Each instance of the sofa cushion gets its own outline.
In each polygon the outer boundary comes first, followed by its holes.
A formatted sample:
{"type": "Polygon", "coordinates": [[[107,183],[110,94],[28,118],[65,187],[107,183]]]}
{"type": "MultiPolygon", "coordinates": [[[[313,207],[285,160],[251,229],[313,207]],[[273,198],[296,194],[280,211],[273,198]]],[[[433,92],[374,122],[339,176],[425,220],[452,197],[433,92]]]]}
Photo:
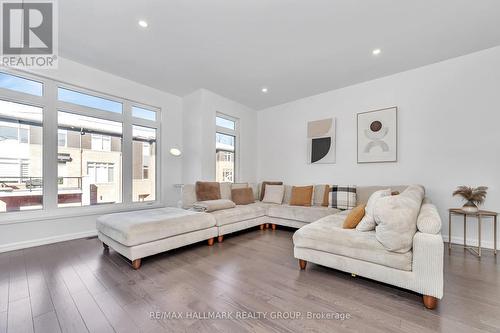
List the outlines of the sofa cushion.
{"type": "Polygon", "coordinates": [[[221,199],[232,200],[231,194],[232,184],[233,183],[225,182],[221,182],[220,185],[220,193],[221,199]]]}
{"type": "Polygon", "coordinates": [[[399,195],[383,197],[377,201],[374,212],[375,220],[377,224],[376,231],[376,238],[386,249],[390,251],[403,253],[408,251],[412,248],[413,242],[413,238],[417,229],[417,218],[424,198],[425,192],[422,186],[418,185],[412,185],[399,195]]]}
{"type": "Polygon", "coordinates": [[[191,208],[193,203],[197,201],[196,195],[195,186],[194,184],[184,184],[186,185],[181,185],[182,199],[182,208],[188,209],[191,208]]]}
{"type": "Polygon", "coordinates": [[[220,184],[221,183],[215,182],[207,182],[197,181],[195,185],[195,186],[197,201],[216,200],[221,199],[220,184]]]}
{"type": "Polygon", "coordinates": [[[164,208],[142,210],[110,214],[99,217],[96,224],[97,230],[112,239],[126,246],[133,246],[186,233],[209,228],[216,225],[215,219],[212,215],[205,213],[200,213],[176,208],[168,207],[164,208]]]}
{"type": "Polygon", "coordinates": [[[282,203],[286,204],[290,204],[291,199],[292,195],[292,186],[290,185],[284,185],[284,194],[283,201],[282,203]]]}
{"type": "Polygon", "coordinates": [[[256,218],[261,217],[266,215],[267,206],[260,203],[252,203],[254,204],[242,205],[238,205],[234,208],[230,209],[222,210],[210,213],[214,217],[216,221],[217,226],[220,226],[238,222],[256,218]]]}
{"type": "Polygon", "coordinates": [[[295,232],[293,238],[294,246],[297,247],[310,249],[361,260],[377,264],[402,270],[411,271],[412,265],[412,252],[398,253],[387,251],[381,243],[376,238],[375,231],[361,232],[351,229],[343,229],[342,226],[345,218],[345,214],[335,214],[323,218],[315,222],[304,226],[295,232]]]}
{"type": "Polygon", "coordinates": [[[267,215],[271,217],[278,218],[293,220],[302,222],[306,223],[310,223],[315,221],[325,216],[338,213],[340,210],[328,207],[307,207],[284,205],[272,205],[269,206],[267,215]]]}
{"type": "Polygon", "coordinates": [[[314,206],[321,206],[328,207],[329,197],[329,185],[325,184],[322,184],[314,186],[313,203],[314,206]]]}
{"type": "Polygon", "coordinates": [[[260,187],[259,184],[255,183],[249,183],[249,187],[251,187],[253,191],[254,195],[255,202],[256,200],[257,202],[260,198],[260,194],[259,192],[260,187]]]}
{"type": "Polygon", "coordinates": [[[293,186],[292,189],[292,193],[290,203],[290,205],[297,206],[303,206],[310,207],[312,202],[313,190],[314,187],[312,185],[310,186],[293,186]]]}

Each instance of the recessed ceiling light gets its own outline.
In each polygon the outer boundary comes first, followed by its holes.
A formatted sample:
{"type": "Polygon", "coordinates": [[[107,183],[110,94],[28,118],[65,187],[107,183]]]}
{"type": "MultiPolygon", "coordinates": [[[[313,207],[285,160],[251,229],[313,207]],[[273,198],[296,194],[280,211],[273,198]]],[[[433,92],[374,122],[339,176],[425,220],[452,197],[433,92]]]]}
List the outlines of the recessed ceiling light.
{"type": "Polygon", "coordinates": [[[147,21],[143,20],[139,20],[138,22],[139,26],[143,28],[147,28],[148,26],[148,25],[147,21]]]}
{"type": "Polygon", "coordinates": [[[180,156],[182,153],[180,149],[173,147],[175,148],[171,148],[169,152],[170,152],[170,154],[176,157],[180,156]]]}
{"type": "Polygon", "coordinates": [[[261,93],[268,93],[268,88],[266,87],[262,87],[261,91],[263,92],[261,93]]]}
{"type": "Polygon", "coordinates": [[[377,49],[379,48],[375,49],[372,51],[373,56],[374,55],[379,55],[381,53],[381,49],[377,49]]]}

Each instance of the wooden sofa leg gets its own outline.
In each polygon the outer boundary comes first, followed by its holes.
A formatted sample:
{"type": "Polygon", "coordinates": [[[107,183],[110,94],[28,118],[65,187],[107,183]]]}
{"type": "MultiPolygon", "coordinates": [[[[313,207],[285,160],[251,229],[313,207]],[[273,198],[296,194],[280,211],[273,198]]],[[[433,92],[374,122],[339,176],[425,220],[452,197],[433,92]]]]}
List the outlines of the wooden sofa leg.
{"type": "Polygon", "coordinates": [[[307,261],[300,259],[299,260],[299,266],[301,270],[305,270],[306,269],[307,261]]]}
{"type": "Polygon", "coordinates": [[[438,299],[436,297],[425,295],[423,295],[423,300],[424,306],[428,309],[432,310],[436,308],[438,303],[438,299]]]}
{"type": "Polygon", "coordinates": [[[276,230],[276,224],[271,224],[272,230],[276,230]]]}
{"type": "Polygon", "coordinates": [[[103,243],[101,244],[103,244],[104,252],[109,252],[109,246],[107,244],[103,243]]]}
{"type": "Polygon", "coordinates": [[[260,230],[264,230],[265,226],[266,225],[262,224],[260,226],[260,230]]]}
{"type": "Polygon", "coordinates": [[[208,246],[210,246],[214,245],[214,238],[210,238],[209,240],[208,238],[208,246]]]}
{"type": "Polygon", "coordinates": [[[218,243],[222,243],[224,238],[224,236],[222,235],[220,236],[218,236],[217,241],[218,239],[218,243]]]}
{"type": "Polygon", "coordinates": [[[269,223],[266,223],[265,226],[266,229],[269,229],[269,223]]]}
{"type": "Polygon", "coordinates": [[[138,270],[140,268],[141,264],[141,259],[136,259],[132,261],[132,267],[133,269],[138,270]]]}

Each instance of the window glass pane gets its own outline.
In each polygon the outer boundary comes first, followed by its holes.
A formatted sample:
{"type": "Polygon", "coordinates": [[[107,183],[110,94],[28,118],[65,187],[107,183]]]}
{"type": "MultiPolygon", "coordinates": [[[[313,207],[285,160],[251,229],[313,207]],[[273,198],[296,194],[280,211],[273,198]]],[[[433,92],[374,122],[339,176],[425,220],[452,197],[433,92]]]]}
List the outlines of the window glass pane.
{"type": "Polygon", "coordinates": [[[18,127],[13,127],[5,125],[0,125],[0,140],[15,140],[17,141],[19,137],[18,135],[19,129],[18,127]]]}
{"type": "Polygon", "coordinates": [[[133,201],[155,201],[156,169],[156,129],[133,125],[133,201]]]}
{"type": "Polygon", "coordinates": [[[43,191],[42,164],[42,120],[43,112],[42,108],[0,100],[0,212],[6,212],[38,209],[42,208],[43,191]]]}
{"type": "Polygon", "coordinates": [[[235,172],[235,157],[234,159],[235,151],[235,136],[232,136],[220,133],[216,133],[216,182],[234,182],[235,172]]]}
{"type": "Polygon", "coordinates": [[[226,128],[233,130],[235,130],[235,122],[231,120],[226,119],[221,117],[216,117],[216,126],[218,126],[226,128]]]}
{"type": "Polygon", "coordinates": [[[35,81],[4,73],[0,73],[0,87],[20,92],[38,96],[43,96],[43,84],[39,82],[35,81]]]}
{"type": "Polygon", "coordinates": [[[19,142],[22,143],[29,143],[29,129],[27,126],[23,126],[22,129],[20,126],[19,131],[19,142]]]}
{"type": "Polygon", "coordinates": [[[58,146],[60,147],[64,147],[66,146],[67,138],[67,132],[68,131],[59,129],[58,132],[58,146]]]}
{"type": "Polygon", "coordinates": [[[132,107],[132,113],[133,117],[149,120],[154,121],[156,120],[156,112],[142,108],[136,107],[132,107]]]}
{"type": "Polygon", "coordinates": [[[122,170],[122,123],[91,117],[78,115],[60,111],[58,115],[58,121],[59,133],[66,133],[66,145],[60,145],[58,149],[58,207],[95,205],[121,202],[122,192],[121,174],[122,170]]]}
{"type": "Polygon", "coordinates": [[[82,93],[62,88],[58,88],[58,100],[66,102],[71,103],[103,110],[116,113],[122,113],[122,104],[118,102],[82,93]]]}
{"type": "Polygon", "coordinates": [[[223,150],[234,151],[234,148],[235,136],[228,135],[220,133],[216,133],[216,149],[219,150],[223,150]]]}

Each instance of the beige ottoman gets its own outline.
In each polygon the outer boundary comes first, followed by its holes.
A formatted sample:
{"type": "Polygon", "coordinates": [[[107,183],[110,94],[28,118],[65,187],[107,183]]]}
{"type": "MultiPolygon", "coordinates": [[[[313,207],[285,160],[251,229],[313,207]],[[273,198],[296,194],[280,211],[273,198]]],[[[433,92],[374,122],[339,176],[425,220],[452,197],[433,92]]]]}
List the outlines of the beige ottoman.
{"type": "Polygon", "coordinates": [[[140,266],[142,258],[205,240],[208,240],[208,245],[213,245],[214,238],[218,235],[215,218],[211,214],[189,211],[178,208],[167,207],[163,208],[126,212],[110,214],[99,217],[97,221],[98,238],[103,242],[106,251],[110,247],[132,261],[132,267],[137,270],[140,266]]]}

